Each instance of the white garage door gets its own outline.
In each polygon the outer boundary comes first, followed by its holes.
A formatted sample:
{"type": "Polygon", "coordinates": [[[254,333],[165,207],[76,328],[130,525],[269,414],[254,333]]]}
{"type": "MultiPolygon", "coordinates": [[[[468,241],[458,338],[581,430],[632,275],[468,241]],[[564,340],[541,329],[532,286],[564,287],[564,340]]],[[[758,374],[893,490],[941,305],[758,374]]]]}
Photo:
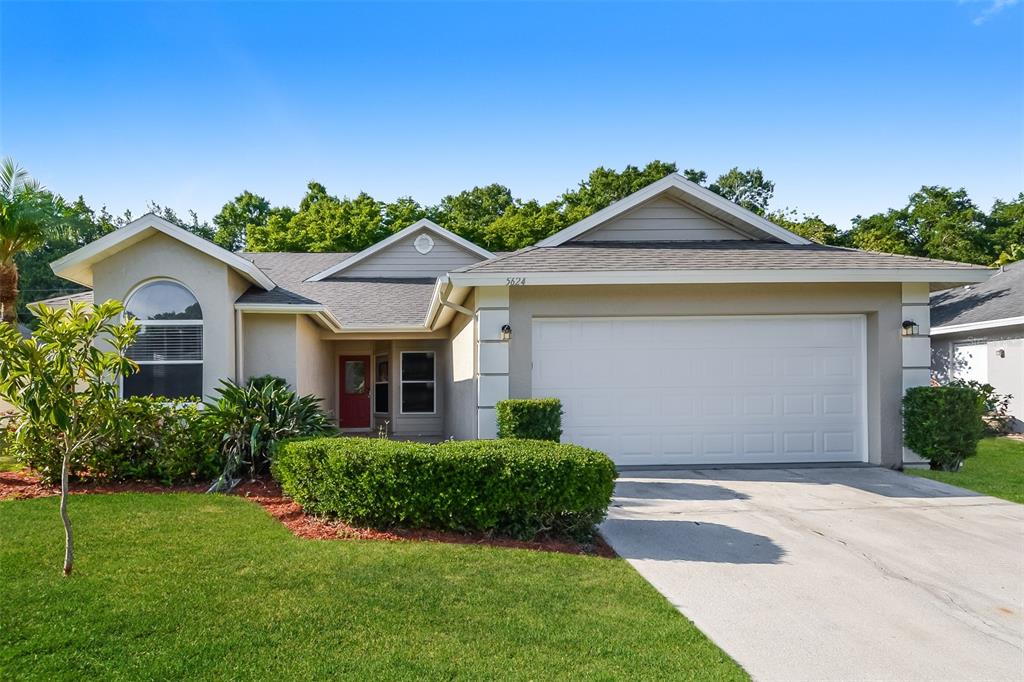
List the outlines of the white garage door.
{"type": "Polygon", "coordinates": [[[605,451],[619,464],[774,463],[866,461],[865,321],[862,315],[826,316],[765,316],[642,318],[572,318],[534,319],[532,387],[534,397],[558,397],[564,404],[563,440],[605,451]]]}

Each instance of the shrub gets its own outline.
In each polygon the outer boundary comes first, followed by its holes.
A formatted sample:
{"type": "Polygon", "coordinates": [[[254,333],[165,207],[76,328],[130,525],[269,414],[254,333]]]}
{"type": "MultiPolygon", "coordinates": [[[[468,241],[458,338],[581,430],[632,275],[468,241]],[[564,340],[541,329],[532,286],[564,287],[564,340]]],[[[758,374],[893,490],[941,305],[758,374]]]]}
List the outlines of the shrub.
{"type": "Polygon", "coordinates": [[[220,398],[214,403],[207,403],[206,412],[212,428],[217,432],[223,472],[210,488],[210,492],[223,492],[235,487],[246,469],[252,479],[268,468],[271,458],[271,449],[277,441],[288,437],[319,435],[333,432],[335,428],[331,419],[319,406],[320,399],[314,396],[297,396],[282,379],[268,376],[256,378],[243,387],[229,381],[222,381],[222,386],[216,390],[220,398]]]}
{"type": "Polygon", "coordinates": [[[954,380],[950,385],[964,386],[976,391],[983,405],[983,420],[986,435],[1004,435],[1010,432],[1014,417],[1009,411],[1009,406],[1013,396],[997,393],[991,384],[983,383],[973,380],[954,380]]]}
{"type": "Polygon", "coordinates": [[[559,441],[562,433],[562,425],[561,421],[563,412],[561,401],[555,398],[545,398],[543,399],[511,399],[499,401],[496,407],[499,438],[514,438],[559,441]]]}
{"type": "MultiPolygon", "coordinates": [[[[133,397],[126,400],[115,401],[100,414],[86,414],[86,418],[103,424],[102,435],[88,446],[78,451],[70,462],[70,475],[79,479],[133,480],[151,480],[167,485],[210,478],[216,475],[219,459],[215,439],[207,428],[207,422],[195,402],[146,397],[133,397]]],[[[11,445],[16,460],[38,472],[45,481],[54,482],[59,479],[62,454],[59,431],[48,425],[27,421],[21,425],[18,438],[11,445]]]]}
{"type": "Polygon", "coordinates": [[[351,523],[381,527],[398,526],[470,532],[492,532],[528,539],[548,531],[581,539],[591,536],[595,525],[604,518],[611,498],[617,470],[605,454],[574,445],[532,440],[451,441],[436,445],[361,438],[319,438],[282,442],[271,469],[284,491],[311,513],[333,516],[351,523]]]}
{"type": "Polygon", "coordinates": [[[968,386],[948,385],[909,388],[903,399],[904,431],[904,444],[930,463],[931,468],[957,472],[965,459],[976,454],[978,442],[984,431],[982,416],[985,410],[985,400],[978,392],[968,386]]]}

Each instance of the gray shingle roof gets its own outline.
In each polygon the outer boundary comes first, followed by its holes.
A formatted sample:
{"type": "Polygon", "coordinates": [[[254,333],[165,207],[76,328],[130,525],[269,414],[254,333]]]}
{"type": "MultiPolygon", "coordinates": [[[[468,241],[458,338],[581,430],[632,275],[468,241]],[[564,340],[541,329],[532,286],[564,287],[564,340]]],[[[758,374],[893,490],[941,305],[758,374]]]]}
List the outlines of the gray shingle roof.
{"type": "Polygon", "coordinates": [[[41,303],[53,308],[68,308],[72,302],[77,302],[93,304],[93,291],[89,291],[81,292],[72,294],[53,297],[33,302],[28,305],[33,305],[41,303]]]}
{"type": "Polygon", "coordinates": [[[871,269],[881,268],[904,269],[912,268],[985,269],[978,266],[957,262],[863,251],[815,244],[796,245],[762,241],[725,241],[715,242],[575,242],[553,247],[531,247],[464,268],[458,272],[485,273],[552,272],[765,269],[871,269]]]}
{"type": "Polygon", "coordinates": [[[937,326],[974,323],[1016,317],[1024,317],[1024,260],[1007,265],[985,282],[938,292],[931,295],[931,324],[937,326]]]}
{"type": "Polygon", "coordinates": [[[436,279],[394,279],[380,278],[366,279],[344,278],[313,282],[304,280],[349,257],[349,253],[252,253],[238,254],[253,262],[277,284],[278,288],[268,292],[253,286],[237,300],[241,303],[287,304],[321,303],[346,327],[423,326],[435,285],[436,279]]]}

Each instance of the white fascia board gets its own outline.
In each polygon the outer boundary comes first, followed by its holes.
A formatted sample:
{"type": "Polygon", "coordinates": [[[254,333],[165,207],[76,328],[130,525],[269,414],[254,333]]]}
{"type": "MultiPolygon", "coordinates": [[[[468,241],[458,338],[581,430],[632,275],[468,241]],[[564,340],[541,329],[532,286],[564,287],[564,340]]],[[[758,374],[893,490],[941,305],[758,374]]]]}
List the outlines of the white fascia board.
{"type": "Polygon", "coordinates": [[[672,174],[651,184],[549,237],[537,243],[538,247],[550,247],[557,246],[573,239],[599,226],[672,188],[686,195],[696,198],[750,226],[790,244],[810,244],[810,241],[791,232],[689,180],[678,174],[672,174]]]}
{"type": "Polygon", "coordinates": [[[1019,325],[1024,325],[1024,316],[1005,318],[978,322],[939,326],[930,328],[930,336],[937,336],[953,334],[964,332],[1001,328],[1019,325]]]}
{"type": "Polygon", "coordinates": [[[443,290],[449,283],[447,276],[442,276],[437,279],[433,290],[430,303],[424,321],[424,326],[428,329],[433,329],[433,324],[437,318],[438,312],[441,307],[442,295],[443,290]]]}
{"type": "Polygon", "coordinates": [[[104,257],[109,253],[141,240],[147,231],[157,231],[186,244],[207,255],[226,264],[252,283],[268,291],[276,288],[276,284],[253,263],[153,214],[147,214],[132,222],[51,263],[51,268],[58,276],[92,287],[91,265],[104,257]]]}
{"type": "Polygon", "coordinates": [[[926,269],[869,269],[711,270],[626,271],[563,272],[449,273],[448,277],[455,286],[511,286],[631,284],[778,283],[871,282],[946,282],[973,283],[986,281],[991,273],[987,270],[930,268],[926,269]]]}
{"type": "Polygon", "coordinates": [[[408,236],[423,229],[433,232],[440,237],[450,241],[486,260],[494,258],[494,254],[451,232],[427,219],[422,219],[385,239],[349,257],[343,261],[325,270],[311,276],[305,281],[310,282],[320,281],[360,262],[408,236]]]}
{"type": "Polygon", "coordinates": [[[342,325],[333,314],[322,305],[318,304],[272,304],[250,303],[235,303],[234,307],[236,311],[253,314],[282,314],[309,315],[316,318],[326,327],[336,332],[341,331],[342,325]]]}

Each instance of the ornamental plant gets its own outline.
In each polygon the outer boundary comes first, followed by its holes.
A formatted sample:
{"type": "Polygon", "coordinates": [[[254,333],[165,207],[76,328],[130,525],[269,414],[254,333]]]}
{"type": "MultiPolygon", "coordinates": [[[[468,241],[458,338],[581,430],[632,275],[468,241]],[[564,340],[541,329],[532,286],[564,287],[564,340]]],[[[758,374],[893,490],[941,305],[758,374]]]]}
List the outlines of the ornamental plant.
{"type": "Polygon", "coordinates": [[[985,426],[982,417],[986,408],[986,398],[972,387],[961,385],[925,386],[908,389],[903,399],[904,433],[904,444],[923,458],[929,460],[931,470],[958,471],[966,458],[976,455],[978,442],[983,435],[985,426]]]}
{"type": "Polygon", "coordinates": [[[33,309],[40,323],[32,336],[24,338],[13,325],[0,324],[0,395],[18,411],[20,424],[14,435],[15,441],[43,431],[51,438],[60,454],[60,514],[65,532],[65,551],[63,574],[69,577],[73,567],[74,549],[72,526],[67,510],[69,479],[72,460],[101,440],[115,427],[113,417],[118,400],[118,378],[136,371],[137,367],[125,354],[137,334],[137,325],[131,318],[117,323],[125,307],[118,301],[108,301],[94,307],[75,302],[67,309],[56,309],[40,304],[33,309]]]}

